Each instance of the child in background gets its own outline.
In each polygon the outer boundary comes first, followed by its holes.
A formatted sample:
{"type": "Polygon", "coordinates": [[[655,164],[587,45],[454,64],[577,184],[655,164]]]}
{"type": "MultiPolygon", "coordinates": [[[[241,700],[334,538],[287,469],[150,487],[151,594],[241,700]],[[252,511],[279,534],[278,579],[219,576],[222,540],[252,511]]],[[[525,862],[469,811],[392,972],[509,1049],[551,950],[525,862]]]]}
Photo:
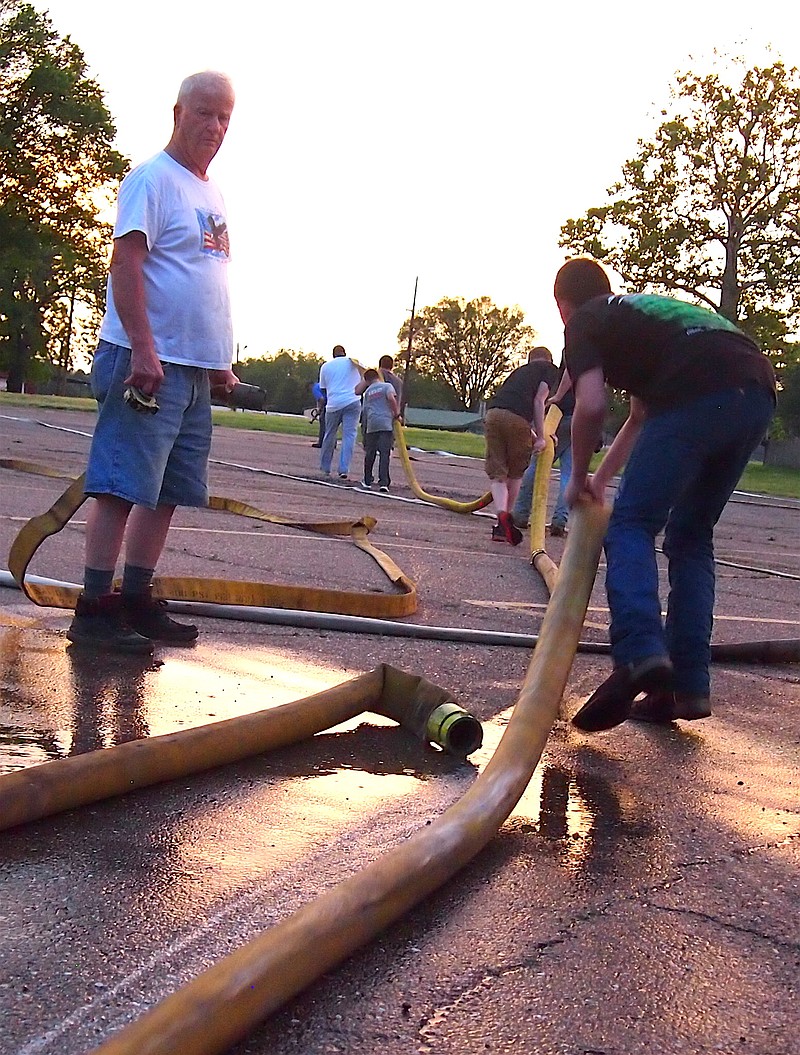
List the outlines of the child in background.
{"type": "Polygon", "coordinates": [[[379,491],[387,493],[390,487],[389,465],[392,446],[394,421],[400,417],[400,410],[394,387],[390,382],[381,382],[377,369],[368,369],[355,389],[357,395],[363,394],[363,433],[365,456],[362,486],[371,488],[373,481],[373,471],[376,455],[379,459],[379,491]]]}

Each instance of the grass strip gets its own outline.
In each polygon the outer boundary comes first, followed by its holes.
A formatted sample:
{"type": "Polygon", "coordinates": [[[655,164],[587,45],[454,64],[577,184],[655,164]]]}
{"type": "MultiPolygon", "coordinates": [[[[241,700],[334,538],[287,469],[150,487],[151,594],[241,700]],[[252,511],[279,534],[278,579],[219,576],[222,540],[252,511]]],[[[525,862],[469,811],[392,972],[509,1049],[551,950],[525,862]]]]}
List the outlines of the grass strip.
{"type": "MultiPolygon", "coordinates": [[[[213,410],[213,419],[216,426],[291,435],[317,437],[317,425],[302,416],[235,411],[216,406],[213,410]]],[[[405,428],[406,445],[430,452],[444,451],[457,456],[484,458],[484,441],[482,436],[470,433],[414,428],[405,428]]],[[[751,462],[740,480],[739,489],[772,496],[800,499],[800,470],[751,462]]],[[[30,395],[0,392],[0,407],[16,407],[66,410],[95,411],[96,404],[92,398],[30,395]]]]}

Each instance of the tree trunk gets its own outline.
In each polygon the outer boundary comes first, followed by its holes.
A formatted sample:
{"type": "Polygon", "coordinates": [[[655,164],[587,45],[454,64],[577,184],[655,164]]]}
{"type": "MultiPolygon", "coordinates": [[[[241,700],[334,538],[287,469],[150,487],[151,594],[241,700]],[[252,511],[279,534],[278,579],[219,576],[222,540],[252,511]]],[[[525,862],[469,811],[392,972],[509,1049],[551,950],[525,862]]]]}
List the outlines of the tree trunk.
{"type": "Polygon", "coordinates": [[[28,340],[24,330],[19,330],[16,335],[9,360],[7,387],[7,392],[22,393],[24,384],[27,364],[29,357],[30,349],[28,340]]]}
{"type": "Polygon", "coordinates": [[[738,322],[738,311],[741,292],[738,282],[738,261],[741,236],[736,221],[733,217],[728,220],[728,236],[725,246],[725,264],[722,277],[719,313],[732,322],[738,322]]]}
{"type": "MultiPolygon", "coordinates": [[[[65,332],[62,338],[58,362],[59,370],[57,376],[57,395],[66,395],[68,374],[71,366],[71,341],[76,293],[74,281],[70,293],[68,317],[66,321],[65,332]]],[[[237,358],[238,356],[238,344],[237,346],[237,358]]]]}

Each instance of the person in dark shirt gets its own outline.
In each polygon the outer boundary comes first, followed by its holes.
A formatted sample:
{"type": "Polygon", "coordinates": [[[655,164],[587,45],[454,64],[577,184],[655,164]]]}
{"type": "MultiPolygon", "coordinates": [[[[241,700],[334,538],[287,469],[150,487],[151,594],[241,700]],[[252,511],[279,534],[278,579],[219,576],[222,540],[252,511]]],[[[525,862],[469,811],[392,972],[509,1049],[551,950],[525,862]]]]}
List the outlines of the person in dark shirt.
{"type": "Polygon", "coordinates": [[[391,383],[395,391],[398,404],[402,405],[402,397],[403,383],[401,378],[393,372],[394,364],[394,358],[388,354],[380,357],[378,364],[382,380],[391,383]]]}
{"type": "Polygon", "coordinates": [[[565,498],[571,507],[582,496],[600,503],[611,479],[624,467],[605,541],[613,671],[572,720],[586,732],[610,728],[630,717],[653,722],[704,718],[711,714],[709,665],[714,599],[713,530],[752,453],[762,440],[775,410],[775,379],[771,364],[754,343],[730,321],[713,311],[660,295],[612,295],[607,275],[595,260],[578,257],[561,266],[553,289],[565,328],[565,362],[577,397],[572,420],[572,473],[565,498]],[[589,475],[590,460],[602,431],[606,408],[606,383],[630,394],[630,414],[593,475],[589,475]],[[670,583],[666,620],[662,622],[654,538],[663,528],[670,583]]]}
{"type": "Polygon", "coordinates": [[[522,477],[530,461],[532,453],[537,454],[545,447],[544,419],[545,402],[559,375],[548,348],[538,347],[530,351],[528,363],[512,371],[489,402],[484,424],[486,445],[485,470],[489,478],[498,521],[492,532],[492,540],[519,545],[523,536],[511,519],[510,510],[516,501],[522,477]]]}
{"type": "MultiPolygon", "coordinates": [[[[570,379],[563,366],[557,390],[546,402],[545,407],[556,406],[563,412],[553,437],[555,445],[554,461],[559,467],[559,487],[555,506],[550,521],[550,536],[563,537],[566,533],[569,511],[565,497],[566,489],[571,473],[571,422],[574,400],[570,379]]],[[[537,463],[537,458],[533,456],[522,478],[516,500],[511,510],[512,521],[517,528],[527,528],[530,520],[537,463]]]]}

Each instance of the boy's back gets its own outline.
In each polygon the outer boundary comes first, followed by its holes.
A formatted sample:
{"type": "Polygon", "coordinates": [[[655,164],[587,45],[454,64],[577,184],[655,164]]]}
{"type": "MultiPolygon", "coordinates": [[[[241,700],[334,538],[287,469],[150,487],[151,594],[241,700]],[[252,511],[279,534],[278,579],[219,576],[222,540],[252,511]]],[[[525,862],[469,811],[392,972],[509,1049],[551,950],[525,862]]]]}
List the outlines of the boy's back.
{"type": "Polygon", "coordinates": [[[388,398],[389,393],[394,394],[394,387],[388,382],[375,381],[364,391],[364,416],[366,432],[387,431],[391,432],[393,428],[394,414],[388,398]]]}

